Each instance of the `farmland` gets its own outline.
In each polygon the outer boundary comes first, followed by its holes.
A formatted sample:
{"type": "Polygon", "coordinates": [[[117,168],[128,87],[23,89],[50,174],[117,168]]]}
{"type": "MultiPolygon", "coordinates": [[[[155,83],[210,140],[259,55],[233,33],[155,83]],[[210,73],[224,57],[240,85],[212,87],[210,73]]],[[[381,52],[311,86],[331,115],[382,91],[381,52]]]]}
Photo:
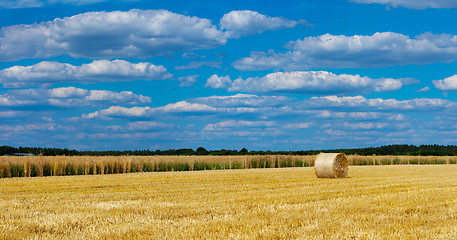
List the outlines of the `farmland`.
{"type": "MultiPolygon", "coordinates": [[[[6,156],[0,157],[0,178],[15,177],[65,176],[68,175],[86,175],[109,174],[144,172],[189,171],[239,169],[268,168],[305,167],[314,166],[316,155],[307,155],[303,156],[295,155],[246,155],[242,156],[20,156],[6,156]]],[[[391,165],[414,164],[457,164],[457,156],[379,156],[375,155],[369,156],[349,155],[348,160],[350,165],[391,165]]]]}
{"type": "Polygon", "coordinates": [[[55,239],[104,239],[113,238],[155,239],[159,238],[186,239],[190,238],[207,239],[229,238],[234,239],[277,239],[282,238],[325,239],[457,239],[457,165],[451,164],[431,165],[398,165],[350,166],[348,179],[317,179],[311,167],[165,172],[147,172],[126,174],[8,178],[0,178],[0,239],[40,238],[55,239]]]}

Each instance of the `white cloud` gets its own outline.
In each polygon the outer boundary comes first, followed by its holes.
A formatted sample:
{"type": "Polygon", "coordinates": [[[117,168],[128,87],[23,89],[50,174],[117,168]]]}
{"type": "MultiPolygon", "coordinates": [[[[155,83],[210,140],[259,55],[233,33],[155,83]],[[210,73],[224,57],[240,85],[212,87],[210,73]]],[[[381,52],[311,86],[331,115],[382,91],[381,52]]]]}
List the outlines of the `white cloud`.
{"type": "Polygon", "coordinates": [[[192,61],[186,65],[180,66],[175,67],[176,70],[183,70],[194,69],[198,69],[204,66],[208,66],[207,67],[220,69],[221,67],[222,62],[218,61],[210,61],[202,62],[192,61]]]}
{"type": "Polygon", "coordinates": [[[186,52],[182,54],[182,57],[186,59],[192,59],[201,58],[205,58],[205,56],[200,56],[199,54],[192,52],[186,52]]]}
{"type": "MultiPolygon", "coordinates": [[[[95,3],[109,1],[113,1],[111,0],[43,0],[51,4],[63,3],[64,4],[72,4],[77,5],[90,4],[95,3]]],[[[113,0],[116,1],[123,1],[121,0],[113,0]]],[[[125,1],[130,1],[128,0],[122,0],[125,1]]],[[[131,1],[133,0],[129,0],[131,1]]]]}
{"type": "Polygon", "coordinates": [[[139,130],[144,131],[142,130],[160,129],[165,128],[172,125],[154,121],[134,121],[136,122],[131,122],[127,124],[127,129],[133,131],[137,131],[139,130]]]}
{"type": "Polygon", "coordinates": [[[253,113],[260,111],[258,108],[248,107],[217,107],[202,103],[198,103],[198,99],[196,102],[189,102],[193,100],[188,101],[182,101],[165,105],[166,106],[157,107],[153,108],[149,107],[134,107],[130,108],[118,106],[112,106],[108,109],[104,109],[91,113],[82,115],[82,118],[87,119],[105,118],[116,117],[156,117],[161,115],[174,114],[182,114],[192,116],[192,115],[207,114],[230,114],[253,113]]]}
{"type": "Polygon", "coordinates": [[[12,118],[23,117],[27,115],[27,113],[22,111],[0,111],[0,118],[12,118]]]}
{"type": "Polygon", "coordinates": [[[93,113],[85,114],[81,117],[88,119],[98,118],[111,117],[142,117],[149,116],[151,113],[151,109],[153,108],[147,107],[135,107],[129,108],[118,106],[112,106],[107,109],[100,110],[93,113]]]}
{"type": "Polygon", "coordinates": [[[10,90],[0,95],[0,107],[13,107],[36,106],[71,107],[104,106],[115,104],[139,104],[150,103],[151,101],[150,97],[146,97],[141,95],[136,95],[129,91],[115,92],[104,90],[89,90],[72,87],[63,87],[65,88],[43,89],[32,89],[10,90]]]}
{"type": "Polygon", "coordinates": [[[374,3],[387,5],[390,7],[401,7],[419,10],[429,8],[453,8],[457,7],[457,2],[454,0],[349,0],[356,3],[361,3],[370,4],[374,3]]]}
{"type": "Polygon", "coordinates": [[[303,129],[311,127],[312,124],[308,123],[294,123],[292,124],[288,124],[284,126],[285,128],[296,129],[303,129]]]}
{"type": "Polygon", "coordinates": [[[276,122],[272,121],[257,121],[235,120],[226,120],[212,124],[208,124],[203,127],[203,136],[220,137],[249,137],[252,141],[256,137],[263,136],[261,137],[270,136],[276,136],[284,133],[276,128],[276,122]]]}
{"type": "Polygon", "coordinates": [[[411,79],[393,79],[389,78],[373,79],[356,75],[343,74],[339,75],[324,71],[296,71],[292,72],[278,72],[266,75],[265,77],[260,77],[248,78],[244,80],[240,78],[233,81],[227,76],[221,77],[214,75],[207,80],[206,87],[219,88],[226,88],[231,91],[266,92],[295,92],[306,93],[323,94],[336,93],[340,94],[349,93],[361,93],[377,91],[377,92],[398,90],[405,84],[411,83],[411,79]]]}
{"type": "Polygon", "coordinates": [[[43,5],[42,1],[36,0],[0,0],[0,8],[19,8],[38,7],[42,7],[43,5]]]}
{"type": "Polygon", "coordinates": [[[284,28],[291,28],[296,26],[298,22],[282,18],[283,17],[269,17],[261,14],[257,12],[246,10],[241,11],[232,11],[224,15],[220,21],[220,25],[222,30],[227,30],[228,37],[233,38],[238,38],[241,36],[246,36],[260,33],[264,32],[268,30],[274,30],[284,28]]]}
{"type": "MultiPolygon", "coordinates": [[[[248,129],[246,130],[241,130],[243,131],[236,130],[224,131],[226,130],[218,131],[207,131],[203,132],[203,136],[205,137],[209,137],[210,139],[219,138],[223,139],[223,141],[227,141],[228,136],[229,137],[234,137],[239,140],[239,137],[243,137],[248,139],[249,142],[261,142],[259,141],[259,137],[263,137],[276,136],[284,134],[283,132],[276,129],[259,129],[261,130],[253,129],[248,129]]],[[[267,145],[270,146],[272,145],[267,145]]]]}
{"type": "MultiPolygon", "coordinates": [[[[386,119],[390,121],[402,121],[407,119],[406,115],[400,114],[380,112],[371,112],[357,111],[357,109],[352,109],[355,111],[345,111],[345,112],[325,110],[307,110],[304,112],[316,118],[332,120],[330,119],[342,119],[363,120],[367,120],[386,119]]],[[[371,109],[375,111],[377,109],[371,109]]],[[[325,109],[324,105],[322,108],[325,109]]]]}
{"type": "Polygon", "coordinates": [[[163,107],[156,108],[156,110],[167,112],[213,112],[217,111],[217,108],[212,107],[205,104],[195,103],[190,103],[186,101],[183,101],[175,103],[169,104],[163,107]]]}
{"type": "Polygon", "coordinates": [[[209,124],[205,125],[204,130],[207,131],[224,131],[229,129],[238,128],[248,127],[249,128],[262,128],[271,127],[277,124],[273,121],[255,121],[235,120],[225,120],[227,121],[223,121],[213,124],[209,124]]]}
{"type": "Polygon", "coordinates": [[[457,75],[453,75],[453,76],[446,78],[442,80],[434,80],[433,83],[436,88],[442,91],[457,91],[457,75]]]}
{"type": "MultiPolygon", "coordinates": [[[[44,7],[49,6],[55,4],[64,4],[81,5],[111,1],[109,0],[0,0],[0,8],[29,8],[44,7]]],[[[115,0],[118,1],[122,1],[120,0],[115,0]]]]}
{"type": "Polygon", "coordinates": [[[75,66],[63,63],[45,61],[29,66],[14,66],[0,71],[0,81],[5,88],[28,87],[36,85],[70,82],[88,83],[107,82],[138,80],[158,80],[169,79],[173,76],[167,72],[166,68],[161,65],[157,66],[146,62],[141,62],[136,64],[121,60],[115,60],[111,61],[105,60],[97,60],[90,63],[79,66],[75,66]]]}
{"type": "Polygon", "coordinates": [[[181,82],[179,86],[182,87],[189,87],[195,85],[197,83],[199,76],[200,75],[193,75],[189,76],[180,77],[177,79],[181,82]]]}
{"type": "Polygon", "coordinates": [[[134,107],[130,108],[118,106],[111,106],[110,108],[97,111],[93,113],[85,114],[84,113],[83,118],[88,119],[98,118],[113,117],[148,117],[155,116],[155,114],[166,113],[185,113],[216,112],[222,110],[204,104],[194,103],[190,103],[186,101],[183,101],[175,103],[165,105],[165,106],[153,108],[149,107],[134,107]]]}
{"type": "Polygon", "coordinates": [[[334,136],[343,136],[347,135],[347,133],[343,131],[339,130],[328,129],[324,131],[326,134],[334,136]]]}
{"type": "Polygon", "coordinates": [[[110,58],[127,57],[143,58],[167,54],[178,51],[213,48],[225,44],[227,40],[223,33],[209,20],[196,17],[190,17],[163,10],[131,10],[127,12],[118,11],[110,12],[89,12],[48,22],[44,22],[32,25],[18,25],[2,28],[0,42],[1,47],[0,54],[0,61],[12,61],[25,58],[45,58],[67,54],[73,57],[100,58],[110,58]]]}
{"type": "Polygon", "coordinates": [[[283,96],[260,96],[249,94],[235,94],[237,95],[225,96],[217,96],[203,97],[191,99],[187,101],[193,102],[200,103],[208,105],[215,107],[265,107],[278,106],[282,106],[291,101],[292,100],[288,98],[283,96]]]}
{"type": "Polygon", "coordinates": [[[62,127],[55,123],[38,123],[36,124],[28,124],[12,126],[8,125],[0,125],[0,131],[5,132],[20,132],[25,133],[39,131],[54,131],[62,127]]]}
{"type": "Polygon", "coordinates": [[[175,125],[156,121],[132,121],[134,122],[129,122],[125,125],[111,125],[107,126],[101,125],[95,125],[94,130],[96,131],[100,131],[103,133],[126,132],[134,134],[138,133],[142,133],[161,130],[172,127],[175,125]]]}
{"type": "Polygon", "coordinates": [[[219,77],[219,76],[215,74],[208,78],[206,82],[205,87],[218,88],[223,88],[227,87],[227,85],[231,83],[231,80],[229,76],[227,76],[219,77]]]}
{"type": "Polygon", "coordinates": [[[427,86],[422,88],[418,90],[416,91],[418,92],[426,92],[430,90],[430,88],[431,87],[427,86]]]}
{"type": "Polygon", "coordinates": [[[267,54],[262,52],[252,52],[250,57],[240,59],[233,63],[236,69],[244,71],[274,69],[295,70],[300,69],[323,68],[363,68],[384,67],[413,64],[420,65],[439,62],[444,62],[448,63],[457,60],[457,35],[427,33],[411,38],[405,35],[391,32],[384,32],[366,36],[358,35],[350,36],[326,34],[316,37],[307,37],[302,40],[292,41],[285,46],[291,50],[285,53],[276,53],[271,51],[267,54]]]}
{"type": "Polygon", "coordinates": [[[80,5],[96,3],[108,1],[110,0],[0,0],[0,8],[28,8],[43,7],[54,4],[67,4],[80,5]]]}
{"type": "MultiPolygon", "coordinates": [[[[280,18],[269,18],[255,12],[250,12],[257,20],[253,20],[249,17],[248,22],[238,25],[230,21],[223,20],[221,26],[227,27],[227,32],[219,29],[208,19],[187,16],[164,10],[141,10],[135,9],[125,12],[121,11],[107,12],[89,12],[47,22],[43,22],[31,25],[16,25],[2,28],[0,32],[0,61],[14,61],[27,58],[46,58],[64,55],[69,55],[73,57],[96,58],[147,58],[162,55],[167,55],[179,51],[190,51],[200,49],[209,49],[224,45],[228,39],[234,37],[235,33],[250,34],[258,33],[270,29],[276,29],[280,27],[292,27],[293,22],[280,18]],[[262,31],[252,30],[262,26],[262,31]],[[270,28],[264,25],[273,24],[270,28]]],[[[226,15],[231,16],[237,12],[226,15]]]]}
{"type": "Polygon", "coordinates": [[[389,124],[384,122],[369,122],[351,123],[347,123],[347,122],[343,124],[345,128],[348,128],[354,130],[366,130],[377,129],[381,129],[385,128],[389,126],[389,124]]]}
{"type": "MultiPolygon", "coordinates": [[[[217,118],[223,116],[236,116],[241,118],[248,117],[260,120],[305,117],[317,121],[337,119],[351,119],[357,121],[367,121],[381,119],[388,121],[406,121],[410,120],[409,112],[441,112],[448,115],[456,110],[457,104],[448,100],[440,99],[419,98],[407,100],[385,99],[378,98],[368,99],[362,96],[341,97],[337,96],[312,97],[308,99],[299,101],[290,98],[271,96],[260,96],[244,94],[238,94],[231,96],[216,96],[191,99],[158,107],[130,107],[114,106],[84,115],[81,118],[88,119],[129,118],[159,118],[173,116],[191,116],[210,115],[217,118]],[[405,111],[405,113],[398,113],[398,111],[405,111]]],[[[289,125],[304,128],[308,125],[289,125]]]]}
{"type": "MultiPolygon", "coordinates": [[[[65,87],[61,88],[56,88],[48,90],[47,89],[47,95],[46,92],[46,90],[30,90],[33,91],[37,91],[44,92],[45,94],[40,96],[40,97],[44,97],[44,95],[46,95],[52,98],[81,98],[92,95],[93,94],[89,94],[89,91],[85,89],[78,88],[72,87],[65,87]]],[[[22,89],[17,91],[12,91],[10,92],[17,93],[22,93],[22,89]]]]}
{"type": "Polygon", "coordinates": [[[345,109],[343,108],[358,109],[360,112],[368,109],[380,111],[385,110],[400,110],[421,111],[442,110],[457,106],[456,104],[447,100],[441,99],[418,98],[409,100],[383,99],[379,98],[373,99],[368,99],[362,96],[347,97],[331,96],[326,96],[322,97],[313,97],[297,105],[298,109],[322,108],[327,109],[332,108],[345,109]]]}

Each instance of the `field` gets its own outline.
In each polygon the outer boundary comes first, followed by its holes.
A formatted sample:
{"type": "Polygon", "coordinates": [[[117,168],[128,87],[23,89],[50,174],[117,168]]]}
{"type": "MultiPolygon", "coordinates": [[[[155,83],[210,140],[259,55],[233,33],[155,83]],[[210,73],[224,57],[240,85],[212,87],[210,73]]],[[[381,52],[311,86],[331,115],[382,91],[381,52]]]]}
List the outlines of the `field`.
{"type": "Polygon", "coordinates": [[[203,171],[159,172],[101,175],[6,178],[0,179],[0,239],[132,239],[324,239],[457,239],[457,164],[442,165],[398,165],[376,166],[350,166],[349,172],[350,178],[342,179],[317,179],[311,167],[203,171]]]}
{"type": "MultiPolygon", "coordinates": [[[[269,168],[303,167],[314,166],[316,155],[305,156],[291,155],[242,155],[240,156],[103,156],[99,157],[89,156],[28,156],[24,157],[8,156],[0,156],[0,178],[17,177],[65,176],[70,175],[86,175],[146,172],[187,171],[215,170],[236,169],[269,168]]],[[[370,156],[348,155],[348,160],[350,165],[390,165],[413,164],[457,164],[457,156],[370,156]]]]}

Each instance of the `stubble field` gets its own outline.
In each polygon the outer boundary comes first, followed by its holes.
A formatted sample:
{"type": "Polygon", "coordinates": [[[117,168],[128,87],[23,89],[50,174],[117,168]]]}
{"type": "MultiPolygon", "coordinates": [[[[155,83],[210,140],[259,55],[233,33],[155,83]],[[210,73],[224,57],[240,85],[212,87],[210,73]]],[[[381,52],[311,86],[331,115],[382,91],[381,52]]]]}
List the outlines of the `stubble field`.
{"type": "Polygon", "coordinates": [[[158,172],[103,175],[62,176],[30,178],[0,178],[0,239],[177,239],[387,239],[457,239],[457,165],[400,165],[378,166],[350,166],[348,179],[317,179],[311,167],[226,170],[177,172],[158,172]]]}

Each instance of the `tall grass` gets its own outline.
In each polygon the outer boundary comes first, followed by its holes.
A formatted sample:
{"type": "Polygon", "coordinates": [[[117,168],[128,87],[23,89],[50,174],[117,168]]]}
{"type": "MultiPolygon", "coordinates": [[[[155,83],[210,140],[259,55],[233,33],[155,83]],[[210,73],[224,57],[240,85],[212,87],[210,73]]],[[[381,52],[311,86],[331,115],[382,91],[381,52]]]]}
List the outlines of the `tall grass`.
{"type": "MultiPolygon", "coordinates": [[[[116,174],[140,172],[196,171],[207,170],[239,169],[262,168],[308,167],[314,165],[315,156],[275,155],[246,155],[244,156],[103,156],[99,157],[93,156],[4,156],[0,157],[0,178],[17,177],[28,177],[51,176],[108,174],[116,174]]],[[[404,164],[457,164],[457,156],[450,157],[448,156],[368,156],[348,155],[349,165],[381,165],[404,164]]]]}

